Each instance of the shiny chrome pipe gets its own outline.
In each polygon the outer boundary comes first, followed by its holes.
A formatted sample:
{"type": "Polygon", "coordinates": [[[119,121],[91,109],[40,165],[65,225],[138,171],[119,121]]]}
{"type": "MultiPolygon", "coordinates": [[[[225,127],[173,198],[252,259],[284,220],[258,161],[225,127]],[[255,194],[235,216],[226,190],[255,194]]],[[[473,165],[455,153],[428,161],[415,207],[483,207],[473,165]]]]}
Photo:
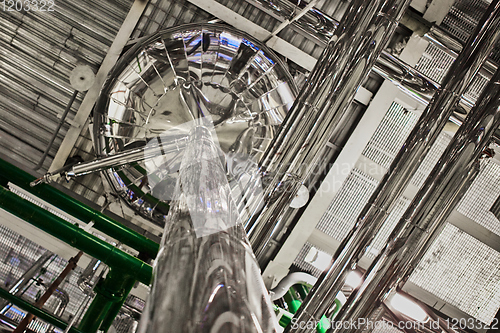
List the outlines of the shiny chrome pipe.
{"type": "Polygon", "coordinates": [[[369,2],[358,0],[352,2],[334,35],[331,42],[324,51],[284,122],[271,148],[267,150],[263,158],[259,171],[264,178],[270,178],[269,184],[259,198],[250,196],[249,217],[245,226],[249,235],[250,241],[259,261],[264,253],[271,237],[280,226],[281,219],[300,186],[317,164],[320,152],[333,134],[342,129],[342,120],[358,88],[367,75],[395,29],[399,19],[407,7],[409,0],[375,1],[369,2]]]}
{"type": "Polygon", "coordinates": [[[198,126],[192,130],[190,141],[185,151],[179,172],[179,180],[176,187],[174,200],[166,220],[161,247],[154,265],[154,280],[138,332],[219,333],[268,333],[275,332],[277,322],[254,255],[249,244],[231,193],[225,170],[221,162],[222,150],[214,144],[210,131],[206,127],[198,126]]]}
{"type": "MultiPolygon", "coordinates": [[[[54,254],[49,251],[45,251],[37,260],[12,286],[9,290],[9,293],[17,296],[21,296],[25,291],[25,287],[30,283],[37,273],[39,273],[45,264],[54,254]]],[[[6,306],[10,303],[6,300],[0,297],[0,314],[4,314],[6,310],[5,306],[6,306]]]]}
{"type": "Polygon", "coordinates": [[[500,126],[500,70],[498,70],[479,98],[477,104],[471,111],[447,148],[444,152],[408,208],[399,221],[389,237],[389,241],[365,274],[365,279],[359,290],[355,291],[336,318],[340,321],[355,321],[359,318],[363,318],[370,314],[378,305],[395,292],[398,286],[402,286],[445,225],[447,219],[478,172],[478,161],[496,129],[500,126]]]}
{"type": "MultiPolygon", "coordinates": [[[[464,91],[473,79],[475,75],[492,50],[500,34],[498,27],[500,23],[500,9],[499,0],[494,0],[490,6],[488,11],[481,20],[465,47],[451,67],[444,79],[444,85],[437,92],[425,110],[387,172],[359,216],[355,225],[342,242],[334,256],[334,261],[321,277],[308,296],[296,315],[299,321],[319,320],[321,316],[328,313],[333,304],[333,298],[340,290],[350,269],[355,268],[395,204],[446,123],[464,91]]],[[[292,330],[289,332],[302,332],[299,330],[292,330]]]]}
{"type": "MultiPolygon", "coordinates": [[[[67,179],[74,178],[92,173],[102,171],[107,169],[114,168],[145,160],[184,149],[187,140],[187,136],[183,137],[181,136],[166,142],[157,141],[152,143],[149,143],[143,147],[128,150],[101,158],[86,162],[79,163],[69,168],[69,170],[65,170],[66,168],[49,173],[34,181],[29,185],[35,186],[41,183],[49,183],[59,176],[59,173],[63,172],[66,176],[67,179]]],[[[163,139],[165,137],[157,137],[163,139]]]]}
{"type": "MultiPolygon", "coordinates": [[[[311,8],[306,14],[297,19],[292,22],[292,26],[306,37],[314,41],[320,45],[327,45],[339,23],[335,19],[315,8],[311,8]]],[[[286,21],[291,19],[297,12],[306,8],[307,2],[299,0],[279,0],[275,1],[263,0],[246,0],[247,2],[260,9],[280,21],[286,21]]],[[[434,25],[423,36],[423,38],[455,57],[461,52],[463,45],[454,37],[450,35],[439,27],[434,25]]],[[[484,63],[485,77],[490,78],[497,69],[497,65],[489,59],[484,63]]]]}

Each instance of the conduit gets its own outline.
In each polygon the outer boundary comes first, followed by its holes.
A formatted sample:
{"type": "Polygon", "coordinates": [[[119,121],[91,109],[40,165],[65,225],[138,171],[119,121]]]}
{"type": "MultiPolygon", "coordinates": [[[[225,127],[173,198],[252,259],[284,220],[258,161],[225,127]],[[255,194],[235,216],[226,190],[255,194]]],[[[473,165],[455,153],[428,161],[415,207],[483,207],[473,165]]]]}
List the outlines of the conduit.
{"type": "Polygon", "coordinates": [[[128,275],[147,285],[150,283],[152,274],[152,267],[140,260],[126,253],[121,250],[76,226],[21,198],[15,194],[0,186],[0,207],[18,217],[35,226],[66,243],[100,260],[104,263],[111,267],[123,268],[126,267],[128,275]]]}
{"type": "Polygon", "coordinates": [[[87,223],[91,221],[94,223],[93,227],[126,245],[127,245],[147,255],[151,258],[155,258],[159,248],[158,244],[141,235],[133,230],[128,228],[108,217],[100,212],[89,207],[49,185],[45,184],[41,184],[35,187],[31,187],[30,184],[36,178],[0,158],[0,185],[6,187],[8,182],[12,182],[25,190],[55,206],[78,219],[87,223]]]}

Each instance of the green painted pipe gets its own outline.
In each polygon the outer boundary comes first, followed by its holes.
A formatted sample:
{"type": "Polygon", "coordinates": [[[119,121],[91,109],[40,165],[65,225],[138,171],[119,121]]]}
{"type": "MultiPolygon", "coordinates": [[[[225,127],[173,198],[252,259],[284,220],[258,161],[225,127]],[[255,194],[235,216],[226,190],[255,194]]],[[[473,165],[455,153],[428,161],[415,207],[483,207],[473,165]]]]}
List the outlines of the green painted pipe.
{"type": "Polygon", "coordinates": [[[121,275],[119,277],[119,281],[121,281],[122,288],[121,293],[121,299],[115,302],[113,302],[110,308],[101,324],[100,329],[103,332],[107,332],[111,326],[113,322],[126,300],[130,292],[134,286],[136,281],[132,278],[121,275]]]}
{"type": "Polygon", "coordinates": [[[123,270],[112,268],[108,273],[105,279],[99,281],[94,289],[96,293],[95,297],[81,321],[79,325],[80,330],[87,333],[95,333],[99,329],[102,331],[106,332],[116,316],[136,280],[130,276],[123,270]],[[106,322],[107,328],[103,329],[104,322],[106,322]]]}
{"type": "Polygon", "coordinates": [[[149,285],[151,281],[152,273],[152,267],[140,260],[124,252],[93,235],[76,226],[25,200],[15,194],[0,186],[0,207],[48,233],[66,243],[100,260],[112,268],[126,268],[128,274],[144,284],[149,285]]]}
{"type": "MultiPolygon", "coordinates": [[[[68,325],[68,324],[56,317],[38,308],[26,301],[18,297],[11,294],[7,291],[1,288],[0,289],[0,297],[5,299],[9,302],[20,308],[25,311],[31,313],[42,320],[54,326],[64,330],[68,325]]],[[[72,326],[69,331],[71,333],[83,333],[80,330],[72,326]]]]}
{"type": "Polygon", "coordinates": [[[159,248],[158,244],[133,230],[110,218],[100,212],[89,207],[49,185],[43,183],[31,188],[30,183],[36,178],[0,158],[0,185],[6,186],[9,181],[55,206],[78,219],[87,223],[93,220],[94,228],[141,252],[145,253],[151,258],[155,258],[158,252],[159,248]]]}

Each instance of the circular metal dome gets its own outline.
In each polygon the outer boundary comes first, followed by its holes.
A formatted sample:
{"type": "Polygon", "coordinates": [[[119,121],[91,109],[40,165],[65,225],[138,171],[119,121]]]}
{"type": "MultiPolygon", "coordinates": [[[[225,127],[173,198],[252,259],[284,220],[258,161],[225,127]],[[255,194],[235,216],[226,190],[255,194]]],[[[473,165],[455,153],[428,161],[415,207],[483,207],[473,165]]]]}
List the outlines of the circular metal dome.
{"type": "MultiPolygon", "coordinates": [[[[286,67],[272,51],[247,34],[224,25],[210,24],[189,24],[158,32],[135,45],[122,56],[114,68],[103,89],[94,112],[94,146],[101,156],[112,155],[126,150],[145,146],[154,139],[159,142],[172,141],[186,134],[182,126],[203,117],[211,122],[223,152],[233,157],[233,167],[238,164],[258,163],[263,153],[268,147],[296,96],[296,88],[286,67]]],[[[106,178],[113,188],[134,210],[153,222],[162,225],[169,206],[168,193],[172,193],[175,185],[177,168],[180,161],[180,152],[170,151],[159,160],[151,159],[106,171],[106,178]]]]}

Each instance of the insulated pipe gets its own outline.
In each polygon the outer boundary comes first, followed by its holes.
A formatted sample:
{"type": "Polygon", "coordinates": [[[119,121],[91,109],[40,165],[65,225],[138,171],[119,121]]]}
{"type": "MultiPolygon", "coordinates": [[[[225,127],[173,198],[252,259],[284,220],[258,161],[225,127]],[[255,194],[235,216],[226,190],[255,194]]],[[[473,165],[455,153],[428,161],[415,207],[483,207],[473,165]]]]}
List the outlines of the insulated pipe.
{"type": "Polygon", "coordinates": [[[152,274],[152,267],[140,260],[126,253],[121,250],[76,226],[52,214],[44,209],[21,198],[15,194],[0,186],[0,207],[12,214],[35,226],[66,243],[100,260],[104,263],[111,267],[126,267],[129,275],[133,276],[139,281],[147,285],[150,283],[152,274]]]}
{"type": "MultiPolygon", "coordinates": [[[[468,44],[460,54],[445,77],[443,86],[434,96],[431,102],[426,108],[385,175],[359,216],[355,225],[342,242],[334,256],[334,260],[331,266],[324,272],[298,312],[297,320],[302,321],[317,320],[331,308],[334,297],[340,290],[349,271],[355,267],[387,217],[393,206],[404,190],[451,115],[452,111],[459,101],[461,95],[472,80],[486,58],[491,52],[500,34],[498,27],[500,23],[500,11],[499,0],[494,0],[488,10],[469,39],[468,44]]],[[[301,330],[292,330],[289,332],[304,332],[301,330]]]]}
{"type": "Polygon", "coordinates": [[[88,223],[92,221],[94,223],[93,227],[124,244],[129,246],[147,255],[151,258],[155,258],[159,248],[158,244],[143,236],[135,231],[108,217],[100,212],[89,207],[49,185],[43,184],[36,187],[31,187],[30,183],[36,178],[0,158],[0,185],[7,186],[8,182],[12,182],[18,186],[64,211],[69,214],[82,221],[88,223]]]}
{"type": "MultiPolygon", "coordinates": [[[[43,320],[52,325],[61,329],[65,329],[68,325],[68,324],[43,310],[40,309],[28,302],[18,297],[11,294],[6,290],[0,287],[0,297],[4,299],[23,310],[33,314],[37,317],[43,320]]],[[[83,332],[73,327],[68,331],[71,333],[83,333],[83,332]]]]}
{"type": "Polygon", "coordinates": [[[300,186],[317,164],[321,151],[332,135],[343,128],[342,120],[358,88],[366,77],[397,26],[398,21],[408,6],[409,0],[373,1],[356,0],[352,1],[330,42],[319,59],[305,85],[284,121],[272,147],[266,151],[259,171],[264,177],[272,178],[262,197],[249,197],[249,218],[245,226],[259,263],[274,232],[280,228],[281,219],[300,186]]]}
{"type": "Polygon", "coordinates": [[[500,124],[500,70],[498,70],[479,98],[478,103],[471,111],[421,188],[418,192],[390,235],[389,241],[365,274],[365,279],[359,290],[354,292],[337,317],[339,321],[354,321],[367,316],[388,297],[394,294],[398,285],[402,286],[445,225],[447,219],[467,189],[477,173],[477,163],[483,151],[490,142],[491,137],[500,124]]]}
{"type": "Polygon", "coordinates": [[[156,260],[154,270],[154,281],[142,317],[138,333],[172,333],[271,333],[276,332],[277,322],[256,261],[249,244],[231,193],[225,170],[221,162],[222,151],[215,145],[210,132],[206,127],[198,126],[192,129],[190,141],[183,156],[174,197],[178,198],[171,207],[167,217],[160,251],[156,260]]]}
{"type": "Polygon", "coordinates": [[[187,139],[187,137],[180,137],[167,143],[160,143],[148,144],[143,147],[124,151],[116,154],[96,159],[91,161],[79,163],[70,167],[67,171],[66,167],[46,174],[30,183],[31,186],[35,186],[43,183],[49,183],[58,177],[61,172],[65,173],[67,179],[73,178],[108,169],[145,160],[173,152],[178,151],[184,147],[187,139]]]}

